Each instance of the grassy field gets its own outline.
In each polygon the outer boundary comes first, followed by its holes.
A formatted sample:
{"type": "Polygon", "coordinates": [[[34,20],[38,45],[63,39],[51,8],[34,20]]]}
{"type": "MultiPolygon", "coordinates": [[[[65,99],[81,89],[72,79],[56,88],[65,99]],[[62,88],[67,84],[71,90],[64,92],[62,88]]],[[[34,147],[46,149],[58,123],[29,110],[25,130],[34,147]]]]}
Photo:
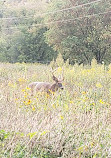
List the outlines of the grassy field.
{"type": "Polygon", "coordinates": [[[51,71],[51,65],[31,64],[15,64],[1,63],[0,66],[0,158],[69,158],[111,158],[111,65],[106,67],[103,65],[98,65],[95,60],[93,60],[91,66],[85,66],[81,65],[79,66],[76,64],[73,66],[66,64],[64,64],[56,69],[55,73],[54,73],[57,77],[63,73],[64,79],[63,83],[64,89],[63,91],[58,91],[53,95],[49,95],[38,92],[36,95],[32,96],[29,87],[28,89],[28,84],[34,81],[45,81],[53,83],[51,71]]]}

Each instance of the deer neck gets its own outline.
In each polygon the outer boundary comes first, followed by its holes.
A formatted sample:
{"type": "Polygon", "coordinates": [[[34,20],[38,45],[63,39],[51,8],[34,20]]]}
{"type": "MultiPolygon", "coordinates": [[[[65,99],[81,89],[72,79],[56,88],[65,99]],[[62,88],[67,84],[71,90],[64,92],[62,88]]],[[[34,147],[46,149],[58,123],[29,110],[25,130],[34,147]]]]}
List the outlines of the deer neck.
{"type": "Polygon", "coordinates": [[[53,84],[51,87],[51,90],[54,92],[58,90],[58,88],[56,84],[57,83],[53,84]]]}

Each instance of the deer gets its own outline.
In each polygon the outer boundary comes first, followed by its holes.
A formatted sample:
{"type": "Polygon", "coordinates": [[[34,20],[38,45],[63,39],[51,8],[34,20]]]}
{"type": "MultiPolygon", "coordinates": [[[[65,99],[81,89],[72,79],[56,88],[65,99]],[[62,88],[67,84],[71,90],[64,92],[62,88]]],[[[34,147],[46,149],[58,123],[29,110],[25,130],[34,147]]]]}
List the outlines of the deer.
{"type": "Polygon", "coordinates": [[[53,83],[45,82],[33,82],[29,84],[29,88],[31,89],[32,96],[34,92],[37,93],[35,92],[41,91],[42,92],[46,92],[48,94],[56,92],[58,89],[62,89],[63,91],[64,88],[62,84],[63,79],[59,79],[53,75],[52,79],[56,82],[52,84],[53,83]]]}

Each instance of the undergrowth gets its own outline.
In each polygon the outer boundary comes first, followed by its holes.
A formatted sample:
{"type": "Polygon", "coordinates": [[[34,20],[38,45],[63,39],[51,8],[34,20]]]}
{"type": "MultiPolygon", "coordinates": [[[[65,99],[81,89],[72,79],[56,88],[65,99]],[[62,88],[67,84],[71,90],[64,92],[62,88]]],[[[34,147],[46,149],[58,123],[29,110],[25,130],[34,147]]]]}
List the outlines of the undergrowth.
{"type": "Polygon", "coordinates": [[[56,69],[55,76],[59,77],[62,73],[64,77],[63,85],[65,90],[55,92],[55,94],[49,95],[41,92],[35,93],[37,94],[31,97],[31,92],[28,84],[34,81],[45,81],[53,83],[51,71],[52,69],[52,65],[30,64],[21,64],[17,63],[15,64],[1,63],[0,66],[0,158],[55,158],[59,157],[64,158],[111,158],[111,65],[107,66],[103,65],[98,65],[94,59],[90,66],[76,65],[72,66],[67,63],[62,65],[51,63],[53,65],[53,69],[56,69]]]}

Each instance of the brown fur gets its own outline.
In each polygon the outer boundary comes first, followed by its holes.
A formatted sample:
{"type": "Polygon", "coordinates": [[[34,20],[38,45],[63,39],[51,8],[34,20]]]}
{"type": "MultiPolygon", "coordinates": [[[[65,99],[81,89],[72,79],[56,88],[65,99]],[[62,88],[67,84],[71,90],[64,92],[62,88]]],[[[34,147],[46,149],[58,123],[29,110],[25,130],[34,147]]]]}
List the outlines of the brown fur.
{"type": "Polygon", "coordinates": [[[37,91],[41,91],[49,93],[57,91],[59,88],[62,89],[63,89],[62,83],[60,82],[63,82],[59,80],[54,76],[53,75],[53,79],[55,82],[56,83],[52,84],[48,82],[31,82],[33,83],[29,84],[29,86],[31,89],[32,96],[35,91],[36,94],[37,91]]]}

